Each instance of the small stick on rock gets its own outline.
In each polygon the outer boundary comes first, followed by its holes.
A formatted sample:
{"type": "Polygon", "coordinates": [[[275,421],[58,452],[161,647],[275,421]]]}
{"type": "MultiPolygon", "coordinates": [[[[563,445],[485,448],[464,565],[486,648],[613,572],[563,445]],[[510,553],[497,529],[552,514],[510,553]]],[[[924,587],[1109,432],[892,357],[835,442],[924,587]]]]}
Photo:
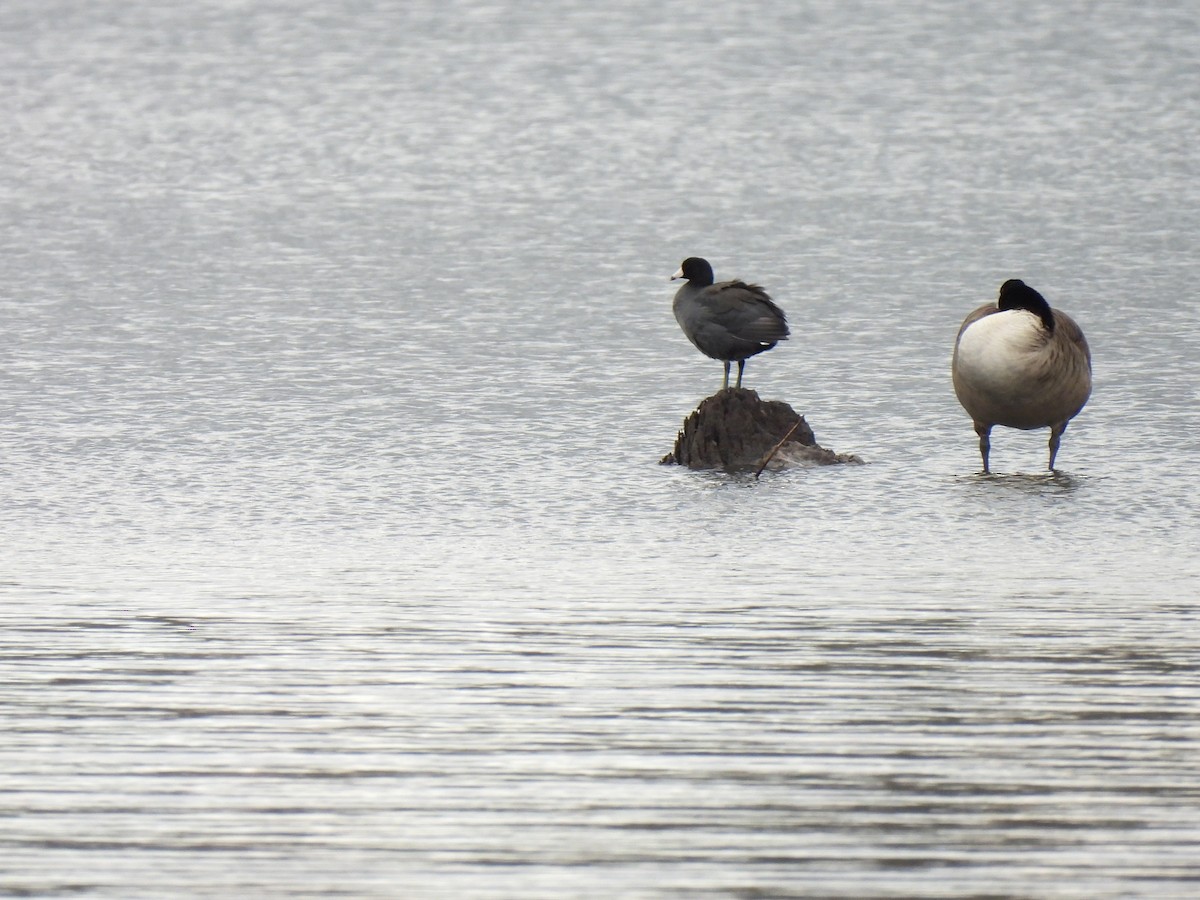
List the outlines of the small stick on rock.
{"type": "Polygon", "coordinates": [[[803,421],[803,418],[796,421],[780,441],[776,443],[763,460],[753,476],[757,480],[776,453],[792,435],[803,421]]]}

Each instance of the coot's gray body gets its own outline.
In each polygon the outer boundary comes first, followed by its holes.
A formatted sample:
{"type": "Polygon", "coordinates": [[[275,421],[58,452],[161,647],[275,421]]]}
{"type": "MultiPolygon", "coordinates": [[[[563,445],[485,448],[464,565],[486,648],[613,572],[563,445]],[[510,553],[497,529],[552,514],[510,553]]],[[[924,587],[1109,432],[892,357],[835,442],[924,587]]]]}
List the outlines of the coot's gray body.
{"type": "Polygon", "coordinates": [[[1050,427],[1048,468],[1053,471],[1060,440],[1070,420],[1080,412],[1089,397],[1092,385],[1090,348],[1081,329],[1071,317],[1051,307],[1041,294],[1014,278],[1004,283],[997,302],[981,306],[967,316],[958,332],[952,362],[952,378],[957,397],[973,421],[979,441],[984,473],[989,473],[990,431],[995,424],[1025,430],[1050,427]]]}
{"type": "Polygon", "coordinates": [[[760,286],[737,281],[715,283],[711,265],[704,259],[692,257],[685,260],[671,280],[683,278],[687,281],[676,293],[673,304],[674,314],[686,336],[703,354],[724,362],[723,389],[728,388],[731,361],[739,362],[736,387],[740,388],[746,361],[749,357],[773,348],[777,342],[787,339],[789,331],[784,313],[760,286]]]}

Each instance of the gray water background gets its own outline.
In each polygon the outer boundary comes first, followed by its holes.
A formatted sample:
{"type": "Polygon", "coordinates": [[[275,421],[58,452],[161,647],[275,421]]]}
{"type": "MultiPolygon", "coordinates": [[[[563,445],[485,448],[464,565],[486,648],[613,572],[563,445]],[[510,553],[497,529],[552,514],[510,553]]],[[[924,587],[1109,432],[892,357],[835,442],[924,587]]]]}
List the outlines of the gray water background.
{"type": "Polygon", "coordinates": [[[177,4],[10,0],[0,11],[0,260],[0,897],[1193,897],[1200,893],[1200,749],[1196,241],[1200,228],[1200,17],[1192,2],[655,3],[211,2],[177,4]],[[669,276],[687,254],[766,286],[790,315],[793,339],[748,364],[747,385],[806,414],[820,442],[869,464],[744,478],[659,467],[684,415],[720,384],[720,366],[690,347],[671,318],[669,276]],[[1095,355],[1095,395],[1065,436],[1057,477],[1044,474],[1046,432],[993,434],[994,478],[980,477],[975,437],[949,386],[949,351],[960,319],[1010,277],[1022,277],[1082,323],[1095,355]]]}

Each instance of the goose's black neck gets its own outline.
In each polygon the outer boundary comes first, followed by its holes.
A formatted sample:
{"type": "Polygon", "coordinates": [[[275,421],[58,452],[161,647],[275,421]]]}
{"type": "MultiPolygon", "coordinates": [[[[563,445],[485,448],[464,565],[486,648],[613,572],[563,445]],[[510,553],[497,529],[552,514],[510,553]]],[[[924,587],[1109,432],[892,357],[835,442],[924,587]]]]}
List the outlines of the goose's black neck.
{"type": "Polygon", "coordinates": [[[1000,310],[1024,309],[1037,315],[1049,333],[1054,331],[1054,317],[1050,306],[1041,294],[1018,279],[1010,279],[1003,284],[1000,290],[998,305],[1000,310]]]}

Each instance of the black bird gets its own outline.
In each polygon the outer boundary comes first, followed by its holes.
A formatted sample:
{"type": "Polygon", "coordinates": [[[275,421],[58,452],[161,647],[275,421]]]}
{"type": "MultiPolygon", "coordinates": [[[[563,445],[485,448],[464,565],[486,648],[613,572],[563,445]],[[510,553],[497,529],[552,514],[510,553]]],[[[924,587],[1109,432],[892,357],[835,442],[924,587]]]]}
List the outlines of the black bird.
{"type": "Polygon", "coordinates": [[[715,284],[712,267],[705,259],[692,257],[685,260],[670,280],[684,278],[687,282],[676,293],[673,304],[674,314],[686,336],[703,354],[724,362],[724,389],[728,388],[731,361],[738,361],[737,389],[741,386],[746,361],[749,357],[772,348],[790,335],[785,314],[761,287],[735,280],[715,284]]]}

